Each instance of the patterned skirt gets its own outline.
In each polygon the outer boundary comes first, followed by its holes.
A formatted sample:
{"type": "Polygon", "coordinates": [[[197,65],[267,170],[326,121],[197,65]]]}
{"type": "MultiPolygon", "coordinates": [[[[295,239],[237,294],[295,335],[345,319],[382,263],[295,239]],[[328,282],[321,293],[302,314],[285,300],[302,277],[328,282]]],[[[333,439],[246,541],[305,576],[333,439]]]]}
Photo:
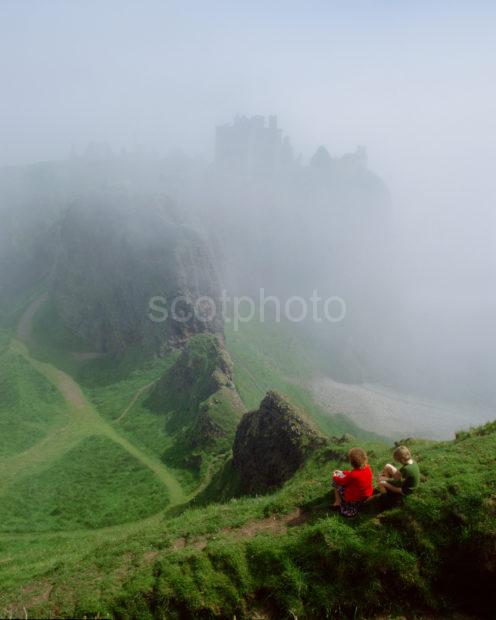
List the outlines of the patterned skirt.
{"type": "Polygon", "coordinates": [[[351,502],[344,500],[344,494],[345,488],[334,481],[332,481],[332,485],[338,492],[340,499],[340,510],[341,514],[347,517],[355,517],[359,512],[361,508],[365,502],[364,500],[360,501],[351,502]]]}

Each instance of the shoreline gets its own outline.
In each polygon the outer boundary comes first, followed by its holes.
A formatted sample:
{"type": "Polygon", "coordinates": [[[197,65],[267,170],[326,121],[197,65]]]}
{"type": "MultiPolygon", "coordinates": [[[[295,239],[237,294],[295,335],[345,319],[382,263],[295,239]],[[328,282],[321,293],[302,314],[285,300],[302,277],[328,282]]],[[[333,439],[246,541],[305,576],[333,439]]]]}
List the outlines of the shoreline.
{"type": "Polygon", "coordinates": [[[396,439],[412,436],[425,439],[438,440],[452,439],[457,431],[481,424],[495,419],[496,415],[494,411],[482,408],[456,405],[439,401],[429,400],[393,390],[379,384],[348,384],[338,382],[328,377],[317,377],[309,382],[309,387],[316,402],[326,411],[331,414],[343,414],[363,429],[396,439]]]}

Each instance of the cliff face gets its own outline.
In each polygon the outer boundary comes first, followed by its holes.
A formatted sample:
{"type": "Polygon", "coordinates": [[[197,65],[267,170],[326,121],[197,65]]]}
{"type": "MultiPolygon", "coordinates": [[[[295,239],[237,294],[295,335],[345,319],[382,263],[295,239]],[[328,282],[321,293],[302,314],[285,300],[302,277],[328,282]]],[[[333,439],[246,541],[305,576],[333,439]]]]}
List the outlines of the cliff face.
{"type": "Polygon", "coordinates": [[[214,316],[198,316],[193,310],[196,300],[201,296],[208,296],[217,303],[219,296],[219,282],[206,245],[195,232],[176,222],[166,206],[148,203],[143,200],[119,199],[106,197],[76,205],[67,211],[60,224],[57,253],[51,286],[52,299],[57,317],[66,328],[96,352],[107,353],[121,353],[131,346],[138,346],[158,355],[165,347],[181,345],[193,334],[201,332],[220,333],[223,329],[218,305],[214,316]],[[172,318],[171,305],[178,298],[175,308],[179,321],[172,318]],[[157,311],[150,308],[151,298],[156,298],[157,311]]]}
{"type": "Polygon", "coordinates": [[[269,392],[262,401],[258,410],[250,412],[244,415],[237,429],[233,450],[233,463],[239,475],[245,491],[252,493],[264,492],[279,487],[293,475],[313,450],[325,442],[318,432],[289,401],[276,392],[269,392]]]}

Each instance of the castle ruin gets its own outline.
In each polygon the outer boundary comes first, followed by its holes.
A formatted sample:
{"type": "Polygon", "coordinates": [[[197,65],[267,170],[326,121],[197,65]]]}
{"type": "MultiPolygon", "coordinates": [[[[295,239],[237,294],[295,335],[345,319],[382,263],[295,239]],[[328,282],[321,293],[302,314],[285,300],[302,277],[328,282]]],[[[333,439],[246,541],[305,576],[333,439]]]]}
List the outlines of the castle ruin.
{"type": "Polygon", "coordinates": [[[225,124],[216,128],[215,145],[215,161],[218,166],[230,171],[245,175],[271,175],[289,166],[293,161],[293,153],[287,136],[283,136],[282,130],[277,127],[277,117],[273,115],[268,117],[267,122],[265,117],[257,115],[252,117],[236,116],[232,124],[225,124]]]}

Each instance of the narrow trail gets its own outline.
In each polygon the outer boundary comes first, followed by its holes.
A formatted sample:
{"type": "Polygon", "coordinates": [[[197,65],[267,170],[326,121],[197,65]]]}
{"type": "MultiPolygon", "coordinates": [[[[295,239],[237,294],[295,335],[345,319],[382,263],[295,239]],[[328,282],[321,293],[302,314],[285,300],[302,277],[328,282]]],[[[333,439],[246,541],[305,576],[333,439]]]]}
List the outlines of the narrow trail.
{"type": "Polygon", "coordinates": [[[251,520],[239,527],[226,527],[216,532],[214,536],[203,535],[189,538],[183,537],[177,539],[171,544],[171,548],[175,551],[188,547],[192,547],[199,550],[203,550],[212,539],[218,539],[221,535],[232,539],[230,540],[245,540],[250,539],[261,533],[266,534],[277,535],[286,534],[289,528],[296,527],[303,525],[308,522],[308,514],[305,514],[300,508],[296,508],[294,511],[286,515],[278,517],[275,516],[251,520]]]}
{"type": "Polygon", "coordinates": [[[85,427],[79,427],[70,420],[68,423],[63,426],[59,427],[44,437],[37,443],[21,453],[9,457],[7,462],[2,462],[0,466],[0,473],[2,490],[15,483],[19,477],[34,471],[39,472],[48,467],[65,453],[76,447],[79,442],[84,438],[91,435],[91,431],[85,427]]]}
{"type": "MultiPolygon", "coordinates": [[[[56,386],[64,398],[68,406],[67,424],[50,434],[34,446],[11,461],[5,473],[9,479],[28,467],[32,467],[33,463],[44,464],[48,461],[52,461],[68,450],[82,438],[91,434],[102,434],[118,444],[155,474],[169,491],[170,506],[186,502],[186,496],[180,484],[163,463],[147,454],[118,432],[112,425],[102,418],[96,409],[86,398],[78,383],[68,374],[50,364],[32,358],[27,347],[32,330],[32,320],[48,297],[45,293],[32,302],[21,317],[17,331],[17,340],[12,341],[11,348],[26,359],[30,364],[56,386]]],[[[123,414],[129,410],[139,397],[138,393],[123,414]]],[[[145,386],[140,392],[144,391],[149,386],[145,386]]]]}
{"type": "Polygon", "coordinates": [[[17,339],[23,342],[26,342],[30,340],[32,329],[32,322],[35,315],[41,307],[48,299],[48,293],[43,293],[32,302],[21,317],[17,327],[17,339]]]}
{"type": "Polygon", "coordinates": [[[137,391],[131,401],[121,414],[115,421],[117,423],[121,421],[128,413],[143,393],[157,383],[158,380],[155,380],[150,383],[144,386],[137,391]]]}

